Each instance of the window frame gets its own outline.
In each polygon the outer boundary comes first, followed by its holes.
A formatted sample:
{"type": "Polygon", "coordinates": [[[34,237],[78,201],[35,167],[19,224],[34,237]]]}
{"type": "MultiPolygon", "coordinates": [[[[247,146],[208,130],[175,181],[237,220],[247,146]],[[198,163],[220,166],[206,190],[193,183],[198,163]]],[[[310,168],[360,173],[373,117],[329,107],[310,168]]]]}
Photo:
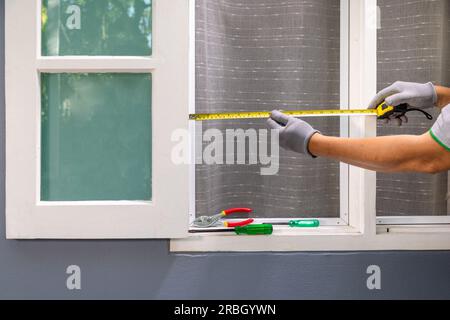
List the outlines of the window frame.
{"type": "MultiPolygon", "coordinates": [[[[345,14],[341,14],[340,25],[341,34],[340,51],[340,107],[343,111],[349,109],[348,83],[349,77],[349,69],[342,66],[347,66],[349,53],[348,37],[342,35],[348,33],[349,28],[348,11],[348,1],[341,1],[341,10],[345,14]]],[[[340,163],[339,168],[339,192],[340,200],[338,217],[318,217],[310,218],[319,220],[321,226],[349,226],[349,165],[344,163],[340,163]]],[[[189,209],[189,222],[190,224],[196,219],[196,198],[195,194],[196,164],[196,145],[200,142],[196,139],[198,128],[192,120],[189,125],[190,139],[190,184],[189,195],[190,202],[189,209]]],[[[195,40],[196,36],[195,27],[195,0],[189,0],[191,4],[190,7],[190,51],[189,55],[190,67],[190,93],[189,114],[196,114],[195,103],[196,99],[195,88],[195,74],[196,70],[195,65],[195,40]]],[[[348,117],[340,117],[340,137],[349,137],[349,121],[348,117]]],[[[279,218],[255,218],[253,223],[285,223],[290,221],[290,218],[279,218]]],[[[191,231],[197,229],[190,227],[191,231]]],[[[228,220],[233,222],[233,219],[228,220]]]]}
{"type": "MultiPolygon", "coordinates": [[[[192,128],[194,123],[188,121],[188,114],[195,111],[195,30],[194,26],[195,0],[153,0],[153,51],[151,57],[71,56],[53,57],[41,57],[40,42],[40,1],[30,0],[17,1],[5,0],[6,157],[6,235],[8,239],[56,238],[60,239],[157,238],[171,238],[170,251],[337,251],[362,250],[450,250],[450,217],[376,217],[376,173],[341,163],[341,217],[337,219],[321,219],[322,226],[316,229],[302,230],[278,226],[273,235],[266,237],[235,236],[231,234],[188,234],[188,211],[191,218],[195,211],[195,166],[176,165],[169,159],[172,147],[171,134],[174,130],[192,128]],[[152,187],[154,195],[152,201],[116,201],[40,202],[37,191],[40,187],[38,176],[40,169],[40,99],[39,76],[40,72],[152,73],[152,187]],[[171,106],[171,123],[155,121],[166,116],[165,106],[171,106]],[[22,88],[27,88],[30,94],[24,94],[22,88]],[[36,106],[31,111],[24,106],[36,106]]],[[[377,41],[376,26],[376,0],[342,0],[341,32],[345,32],[341,40],[341,108],[356,109],[366,104],[376,92],[377,41]]],[[[376,119],[360,118],[341,118],[341,136],[368,137],[376,135],[376,119]]],[[[190,136],[190,159],[195,160],[194,134],[190,136]]]]}
{"type": "Polygon", "coordinates": [[[386,225],[388,226],[391,225],[450,225],[450,216],[377,216],[376,221],[379,226],[386,225]]]}
{"type": "Polygon", "coordinates": [[[176,130],[188,128],[188,92],[189,8],[186,0],[152,0],[152,55],[147,57],[127,56],[41,56],[41,1],[31,0],[6,0],[5,5],[6,152],[6,238],[14,239],[56,238],[60,239],[115,238],[174,238],[187,236],[188,221],[186,214],[188,207],[188,166],[174,163],[171,158],[171,134],[176,130]],[[152,73],[152,200],[146,201],[40,201],[40,186],[40,73],[152,73]],[[165,118],[169,107],[171,111],[171,121],[158,121],[165,118]],[[22,88],[26,88],[28,93],[24,93],[22,88]],[[172,186],[167,188],[167,182],[172,186]]]}
{"type": "MultiPolygon", "coordinates": [[[[381,217],[376,217],[376,173],[352,166],[341,165],[341,177],[348,174],[348,223],[344,225],[327,225],[314,229],[299,229],[277,226],[271,236],[260,236],[237,236],[227,233],[218,233],[190,234],[188,238],[171,240],[169,249],[174,252],[191,252],[224,251],[237,252],[260,251],[328,251],[395,250],[450,250],[450,225],[439,225],[446,219],[431,219],[431,224],[422,218],[416,220],[416,225],[410,227],[405,219],[390,219],[386,225],[379,225],[381,217]]],[[[377,85],[377,20],[378,9],[376,0],[341,0],[341,104],[342,108],[358,109],[367,104],[376,93],[377,85]]],[[[376,136],[376,119],[371,117],[353,117],[346,122],[341,121],[341,134],[348,128],[348,136],[355,138],[376,136]]],[[[191,220],[194,213],[195,191],[192,187],[192,180],[195,176],[195,169],[191,169],[191,201],[190,212],[191,220]]],[[[191,87],[190,111],[193,112],[195,102],[194,93],[191,87]]],[[[195,144],[192,137],[191,143],[192,147],[191,153],[195,154],[195,144]]],[[[191,23],[191,40],[195,42],[192,36],[196,31],[191,23]]],[[[191,51],[191,73],[195,63],[191,51]]]]}

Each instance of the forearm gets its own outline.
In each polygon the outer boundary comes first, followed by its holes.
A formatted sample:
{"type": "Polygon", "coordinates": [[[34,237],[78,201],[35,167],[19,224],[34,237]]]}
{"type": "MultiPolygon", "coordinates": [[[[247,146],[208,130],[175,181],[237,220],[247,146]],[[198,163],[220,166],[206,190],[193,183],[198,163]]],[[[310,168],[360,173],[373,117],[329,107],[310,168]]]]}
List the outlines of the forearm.
{"type": "Polygon", "coordinates": [[[375,171],[386,172],[429,172],[433,170],[428,167],[427,151],[423,149],[423,140],[426,136],[392,136],[358,139],[329,137],[319,134],[315,134],[311,139],[308,146],[311,153],[316,156],[330,158],[367,169],[375,171]]]}
{"type": "Polygon", "coordinates": [[[450,104],[450,88],[448,88],[440,86],[435,86],[438,98],[437,104],[436,102],[437,107],[442,108],[450,104]]]}

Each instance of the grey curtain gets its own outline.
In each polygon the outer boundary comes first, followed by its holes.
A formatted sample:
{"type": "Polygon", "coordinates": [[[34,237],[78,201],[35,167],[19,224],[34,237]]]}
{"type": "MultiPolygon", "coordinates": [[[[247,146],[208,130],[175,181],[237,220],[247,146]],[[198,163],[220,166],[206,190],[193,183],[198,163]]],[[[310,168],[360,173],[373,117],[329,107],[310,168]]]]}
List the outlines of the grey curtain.
{"type": "MultiPolygon", "coordinates": [[[[415,1],[393,0],[377,0],[381,10],[381,28],[378,32],[378,89],[382,89],[397,80],[419,82],[426,82],[431,81],[438,84],[449,85],[450,65],[449,45],[450,33],[449,0],[427,0],[415,1]]],[[[382,216],[447,215],[447,172],[433,176],[422,174],[377,174],[377,215],[382,216]]],[[[409,123],[402,127],[378,125],[378,135],[409,134],[423,134],[434,124],[419,114],[410,114],[409,123]]],[[[435,109],[434,116],[436,120],[438,114],[435,109]]]]}
{"type": "MultiPolygon", "coordinates": [[[[196,113],[284,109],[296,109],[300,106],[308,108],[336,108],[339,104],[340,1],[336,0],[293,0],[281,2],[277,0],[196,0],[196,113]]],[[[260,176],[260,165],[208,165],[200,164],[196,166],[196,215],[211,214],[226,208],[243,206],[254,208],[253,217],[339,217],[339,164],[325,159],[309,160],[281,150],[279,172],[274,176],[260,176]]],[[[227,129],[265,128],[265,121],[220,121],[204,123],[202,132],[215,127],[223,132],[227,129]]],[[[312,124],[326,134],[339,135],[339,119],[322,118],[311,120],[312,124]]]]}

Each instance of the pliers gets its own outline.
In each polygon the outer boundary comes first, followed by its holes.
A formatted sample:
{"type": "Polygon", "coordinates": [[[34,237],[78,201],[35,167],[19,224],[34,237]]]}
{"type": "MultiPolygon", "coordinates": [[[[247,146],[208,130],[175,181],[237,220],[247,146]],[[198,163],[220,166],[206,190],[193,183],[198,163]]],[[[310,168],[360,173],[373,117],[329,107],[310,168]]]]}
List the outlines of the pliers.
{"type": "MultiPolygon", "coordinates": [[[[249,208],[230,208],[232,209],[223,210],[218,214],[210,216],[202,216],[195,219],[192,224],[193,227],[202,228],[206,228],[213,227],[219,225],[219,221],[224,217],[229,215],[233,213],[249,213],[253,210],[249,208]]],[[[233,222],[223,221],[223,226],[230,227],[245,226],[252,223],[255,219],[248,219],[241,221],[237,222],[233,222]]]]}

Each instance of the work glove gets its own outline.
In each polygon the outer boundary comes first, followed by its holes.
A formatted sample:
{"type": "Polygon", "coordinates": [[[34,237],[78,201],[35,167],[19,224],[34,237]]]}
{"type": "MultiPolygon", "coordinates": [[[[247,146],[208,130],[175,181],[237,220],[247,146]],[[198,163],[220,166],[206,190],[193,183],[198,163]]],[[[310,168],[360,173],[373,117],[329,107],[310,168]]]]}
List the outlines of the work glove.
{"type": "Polygon", "coordinates": [[[316,133],[321,133],[312,127],[306,122],[296,118],[286,115],[279,111],[273,110],[266,124],[272,129],[279,131],[279,142],[281,147],[288,150],[307,155],[316,158],[309,152],[308,148],[309,142],[312,136],[316,133]]]}
{"type": "MultiPolygon", "coordinates": [[[[384,100],[388,106],[397,106],[403,104],[408,104],[411,108],[425,109],[434,107],[438,99],[435,87],[431,82],[424,84],[397,81],[390,86],[380,91],[371,102],[368,109],[376,109],[384,100]]],[[[395,118],[395,114],[388,119],[386,119],[386,123],[393,119],[397,121],[398,125],[402,125],[403,122],[407,123],[408,121],[407,117],[403,116],[399,118],[395,118]]]]}

